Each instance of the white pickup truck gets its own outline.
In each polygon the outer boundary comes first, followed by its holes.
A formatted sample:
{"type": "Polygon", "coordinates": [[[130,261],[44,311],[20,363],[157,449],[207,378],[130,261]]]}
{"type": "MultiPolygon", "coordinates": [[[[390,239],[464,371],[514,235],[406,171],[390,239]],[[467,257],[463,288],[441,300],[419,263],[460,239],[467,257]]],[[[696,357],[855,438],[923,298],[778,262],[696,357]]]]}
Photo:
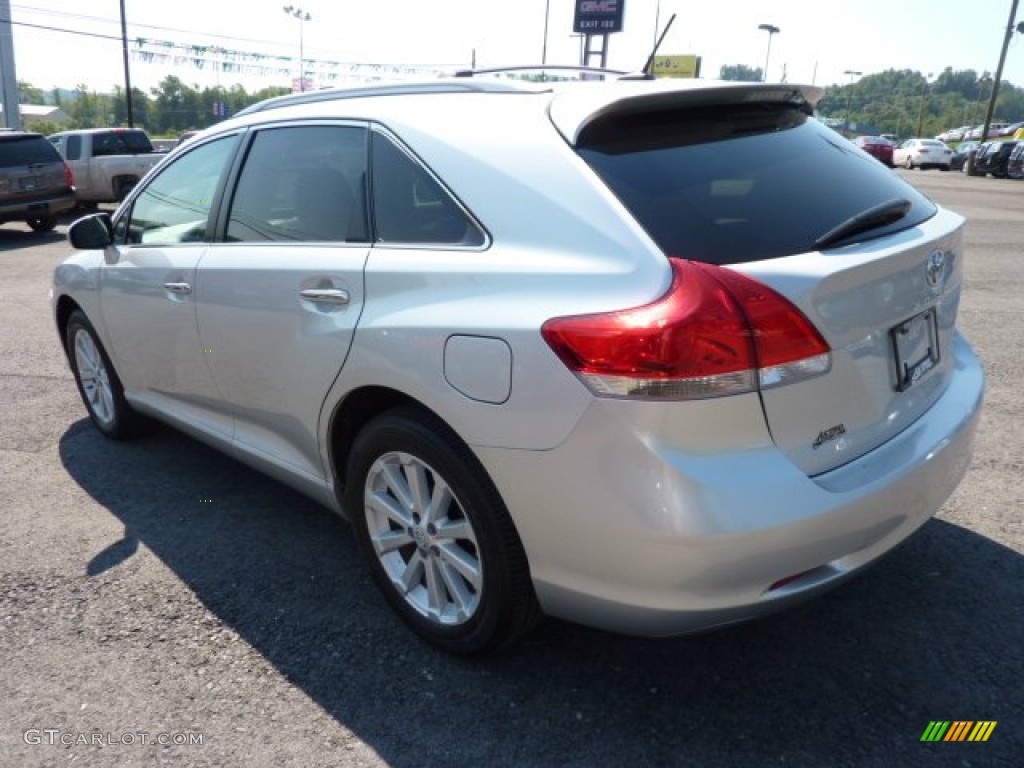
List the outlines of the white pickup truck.
{"type": "Polygon", "coordinates": [[[92,205],[102,202],[120,202],[142,177],[166,155],[156,151],[148,135],[142,129],[107,128],[64,131],[47,136],[71,168],[74,176],[75,196],[79,204],[92,205]]]}

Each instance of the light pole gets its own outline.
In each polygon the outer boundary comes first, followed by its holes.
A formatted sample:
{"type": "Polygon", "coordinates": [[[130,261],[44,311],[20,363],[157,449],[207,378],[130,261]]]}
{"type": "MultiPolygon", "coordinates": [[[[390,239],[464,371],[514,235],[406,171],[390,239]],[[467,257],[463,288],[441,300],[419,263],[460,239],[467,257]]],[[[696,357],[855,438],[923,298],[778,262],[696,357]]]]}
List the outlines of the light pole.
{"type": "Polygon", "coordinates": [[[933,75],[933,73],[929,73],[925,78],[920,101],[917,129],[917,136],[921,138],[923,127],[923,119],[924,109],[926,101],[929,82],[933,75]]]}
{"type": "Polygon", "coordinates": [[[299,19],[300,41],[299,72],[299,88],[300,92],[304,92],[305,88],[304,53],[304,38],[303,33],[304,23],[311,20],[311,15],[300,8],[291,5],[283,6],[284,13],[299,19]]]}
{"type": "Polygon", "coordinates": [[[847,131],[850,132],[850,123],[851,101],[853,79],[862,75],[862,71],[849,70],[845,70],[843,74],[850,77],[847,94],[846,115],[845,123],[847,131]]]}
{"type": "Polygon", "coordinates": [[[759,24],[758,29],[768,33],[768,38],[764,71],[762,81],[767,82],[772,36],[780,32],[780,28],[771,24],[759,24]]]}

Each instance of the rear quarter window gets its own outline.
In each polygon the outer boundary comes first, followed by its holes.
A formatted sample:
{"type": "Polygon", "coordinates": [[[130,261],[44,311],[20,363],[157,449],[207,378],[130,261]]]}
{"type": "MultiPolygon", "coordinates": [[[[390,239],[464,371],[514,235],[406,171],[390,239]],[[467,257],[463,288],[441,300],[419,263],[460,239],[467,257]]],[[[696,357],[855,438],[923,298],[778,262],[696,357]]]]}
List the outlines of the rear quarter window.
{"type": "Polygon", "coordinates": [[[935,206],[915,189],[847,140],[794,106],[770,104],[721,105],[629,114],[613,114],[590,123],[580,135],[576,150],[621,201],[667,255],[716,264],[735,264],[818,250],[815,241],[850,218],[890,201],[909,201],[908,213],[898,222],[860,234],[836,245],[877,237],[915,225],[935,214],[935,206]]]}

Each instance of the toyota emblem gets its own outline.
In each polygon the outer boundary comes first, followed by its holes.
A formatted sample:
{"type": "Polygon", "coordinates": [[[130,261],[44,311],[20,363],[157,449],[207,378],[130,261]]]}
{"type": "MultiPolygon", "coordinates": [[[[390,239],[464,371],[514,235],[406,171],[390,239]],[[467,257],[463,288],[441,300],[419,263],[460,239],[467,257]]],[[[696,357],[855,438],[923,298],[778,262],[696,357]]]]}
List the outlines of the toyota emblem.
{"type": "Polygon", "coordinates": [[[946,255],[942,250],[937,250],[930,254],[927,260],[926,269],[926,278],[929,286],[934,288],[938,286],[945,270],[946,260],[946,255]]]}

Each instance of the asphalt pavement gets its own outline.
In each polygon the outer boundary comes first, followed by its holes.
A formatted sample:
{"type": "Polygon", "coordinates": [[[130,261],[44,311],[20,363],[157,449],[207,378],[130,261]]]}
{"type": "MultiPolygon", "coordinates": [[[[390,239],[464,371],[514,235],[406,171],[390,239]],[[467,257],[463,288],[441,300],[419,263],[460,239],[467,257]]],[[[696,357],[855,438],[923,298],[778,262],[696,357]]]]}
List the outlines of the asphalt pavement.
{"type": "Polygon", "coordinates": [[[0,226],[0,683],[0,768],[47,766],[396,766],[671,766],[956,767],[1024,765],[1024,413],[1020,389],[1024,376],[1024,182],[966,177],[957,173],[897,171],[937,201],[967,216],[966,282],[960,321],[984,362],[990,384],[974,460],[966,479],[938,516],[895,552],[860,577],[801,608],[722,631],[661,641],[621,637],[552,620],[501,656],[472,660],[451,658],[417,641],[387,608],[368,578],[347,525],[311,501],[168,428],[127,444],[105,440],[88,423],[53,328],[47,295],[51,270],[67,251],[63,230],[40,237],[18,223],[0,226]],[[921,742],[932,721],[996,721],[987,742],[921,742]]]}

